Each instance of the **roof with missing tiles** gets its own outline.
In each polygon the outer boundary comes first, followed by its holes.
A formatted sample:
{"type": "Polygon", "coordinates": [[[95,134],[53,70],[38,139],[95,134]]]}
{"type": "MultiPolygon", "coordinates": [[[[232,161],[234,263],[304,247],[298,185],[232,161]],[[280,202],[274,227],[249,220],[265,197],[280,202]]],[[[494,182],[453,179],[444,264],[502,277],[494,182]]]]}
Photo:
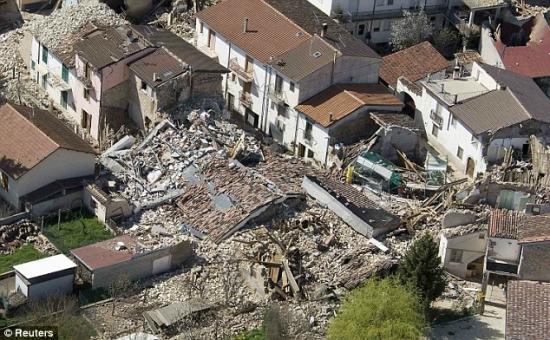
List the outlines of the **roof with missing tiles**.
{"type": "Polygon", "coordinates": [[[522,223],[524,219],[525,215],[520,212],[502,209],[493,209],[490,214],[489,218],[489,222],[488,233],[489,237],[501,238],[510,239],[517,239],[518,235],[518,229],[522,223]]]}
{"type": "Polygon", "coordinates": [[[156,87],[181,74],[187,70],[187,65],[181,62],[174,57],[163,48],[158,48],[153,52],[137,60],[129,65],[129,68],[142,80],[152,87],[156,87]]]}

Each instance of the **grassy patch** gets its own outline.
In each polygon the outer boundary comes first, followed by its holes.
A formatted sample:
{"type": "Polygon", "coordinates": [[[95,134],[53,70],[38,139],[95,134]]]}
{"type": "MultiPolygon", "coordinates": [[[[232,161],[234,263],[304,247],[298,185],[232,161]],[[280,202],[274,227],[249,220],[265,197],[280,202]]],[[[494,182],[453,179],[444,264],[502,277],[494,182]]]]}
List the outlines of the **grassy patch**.
{"type": "Polygon", "coordinates": [[[262,329],[251,329],[253,330],[248,330],[241,333],[234,337],[233,340],[265,340],[266,338],[265,331],[262,329]]]}
{"type": "Polygon", "coordinates": [[[46,255],[38,251],[34,246],[27,244],[19,248],[14,252],[12,254],[0,256],[0,273],[3,273],[12,270],[12,266],[20,264],[39,259],[46,256],[46,255]]]}
{"type": "Polygon", "coordinates": [[[70,213],[62,213],[61,223],[58,225],[58,218],[52,218],[47,220],[44,230],[44,234],[61,252],[66,253],[73,249],[112,238],[113,236],[109,230],[96,218],[91,215],[83,215],[78,212],[72,212],[70,213]]]}
{"type": "Polygon", "coordinates": [[[97,334],[93,327],[86,319],[79,315],[71,315],[65,317],[62,321],[57,324],[59,333],[59,340],[85,339],[89,339],[97,334]]]}

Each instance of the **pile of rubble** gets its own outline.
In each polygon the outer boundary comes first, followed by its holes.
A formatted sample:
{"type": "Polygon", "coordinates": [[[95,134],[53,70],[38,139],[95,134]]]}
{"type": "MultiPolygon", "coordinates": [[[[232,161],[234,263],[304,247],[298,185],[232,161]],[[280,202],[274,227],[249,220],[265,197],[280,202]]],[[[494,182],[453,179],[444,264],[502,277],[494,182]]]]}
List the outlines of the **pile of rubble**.
{"type": "Polygon", "coordinates": [[[518,13],[519,16],[523,18],[527,18],[542,12],[543,14],[547,13],[549,8],[550,4],[547,0],[530,0],[528,1],[512,0],[512,4],[518,13]]]}
{"type": "Polygon", "coordinates": [[[206,115],[202,115],[194,120],[188,128],[179,128],[169,121],[163,121],[138,145],[130,149],[122,150],[108,150],[101,156],[101,163],[110,171],[118,185],[117,192],[137,207],[148,208],[156,206],[183,194],[182,188],[184,183],[193,180],[196,169],[193,165],[212,153],[222,157],[247,157],[251,154],[262,153],[259,144],[253,137],[248,136],[241,130],[237,126],[224,121],[210,121],[206,115]]]}
{"type": "Polygon", "coordinates": [[[0,254],[10,254],[23,245],[28,244],[33,244],[36,249],[41,252],[47,254],[53,254],[58,253],[56,249],[41,233],[40,227],[32,222],[27,220],[22,220],[12,224],[0,226],[0,254]]]}

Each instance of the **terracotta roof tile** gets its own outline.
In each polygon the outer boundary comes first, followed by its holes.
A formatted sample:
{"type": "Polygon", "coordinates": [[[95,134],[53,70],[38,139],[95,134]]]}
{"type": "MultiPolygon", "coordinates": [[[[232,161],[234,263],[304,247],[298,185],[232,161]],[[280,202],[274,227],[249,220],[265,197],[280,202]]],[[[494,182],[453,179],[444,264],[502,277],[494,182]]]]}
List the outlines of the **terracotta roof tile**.
{"type": "Polygon", "coordinates": [[[490,214],[489,219],[489,237],[512,239],[517,239],[518,235],[518,228],[521,224],[523,220],[525,215],[520,212],[502,209],[493,209],[490,214]]]}
{"type": "Polygon", "coordinates": [[[379,84],[336,84],[319,93],[296,106],[296,110],[300,111],[321,125],[327,127],[340,120],[362,107],[367,106],[397,106],[403,104],[383,86],[379,84]]]}
{"type": "Polygon", "coordinates": [[[179,75],[187,70],[187,65],[179,61],[162,48],[158,48],[153,52],[137,60],[129,65],[129,68],[141,79],[151,86],[155,87],[179,75]]]}
{"type": "Polygon", "coordinates": [[[7,103],[0,107],[0,161],[0,168],[10,176],[15,179],[19,178],[59,148],[89,153],[95,152],[88,144],[75,134],[53,115],[46,111],[7,103]]]}
{"type": "Polygon", "coordinates": [[[202,20],[217,33],[228,39],[246,53],[264,63],[268,63],[271,57],[275,57],[294,48],[311,37],[308,33],[270,6],[261,0],[227,0],[197,13],[197,17],[202,20]],[[248,21],[248,31],[244,33],[244,23],[246,17],[248,21]]]}
{"type": "Polygon", "coordinates": [[[535,242],[550,241],[550,215],[540,215],[538,216],[526,216],[523,224],[518,230],[518,243],[526,243],[535,242]]]}
{"type": "Polygon", "coordinates": [[[384,57],[380,72],[380,78],[389,85],[395,88],[397,83],[397,79],[402,76],[413,82],[420,80],[432,73],[438,72],[449,67],[450,63],[428,42],[424,42],[402,50],[384,57]]]}
{"type": "Polygon", "coordinates": [[[526,339],[537,340],[547,339],[550,332],[550,284],[527,281],[509,281],[507,292],[506,323],[506,339],[526,339]]]}

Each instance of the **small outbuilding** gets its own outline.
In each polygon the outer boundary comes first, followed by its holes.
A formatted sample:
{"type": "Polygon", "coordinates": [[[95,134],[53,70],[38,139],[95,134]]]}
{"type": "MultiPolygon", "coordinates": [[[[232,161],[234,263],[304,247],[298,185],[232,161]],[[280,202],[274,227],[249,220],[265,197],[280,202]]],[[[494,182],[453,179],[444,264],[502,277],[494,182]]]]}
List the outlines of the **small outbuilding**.
{"type": "Polygon", "coordinates": [[[54,295],[67,295],[73,293],[73,286],[75,275],[77,265],[66,256],[61,254],[14,266],[15,274],[15,289],[30,299],[36,299],[45,298],[54,295]]]}

